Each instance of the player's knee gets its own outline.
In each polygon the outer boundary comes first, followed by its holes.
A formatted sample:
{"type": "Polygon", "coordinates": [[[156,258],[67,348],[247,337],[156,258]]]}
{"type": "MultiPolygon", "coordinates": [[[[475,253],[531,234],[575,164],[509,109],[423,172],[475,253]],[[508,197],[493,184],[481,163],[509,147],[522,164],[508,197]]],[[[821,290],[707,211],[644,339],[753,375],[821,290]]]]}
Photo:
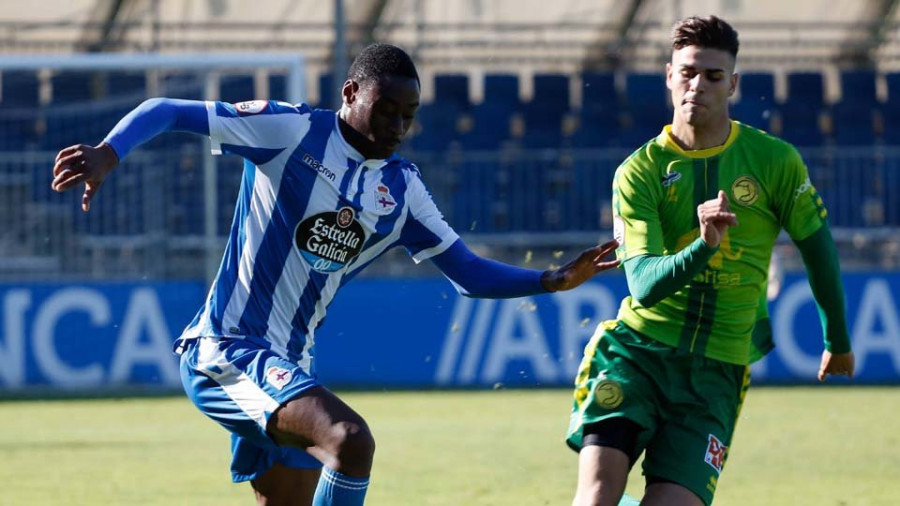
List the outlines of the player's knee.
{"type": "Polygon", "coordinates": [[[357,474],[363,473],[367,474],[372,462],[375,450],[375,441],[368,426],[363,422],[358,423],[350,422],[342,422],[334,426],[336,455],[338,461],[339,469],[355,469],[357,474]]]}

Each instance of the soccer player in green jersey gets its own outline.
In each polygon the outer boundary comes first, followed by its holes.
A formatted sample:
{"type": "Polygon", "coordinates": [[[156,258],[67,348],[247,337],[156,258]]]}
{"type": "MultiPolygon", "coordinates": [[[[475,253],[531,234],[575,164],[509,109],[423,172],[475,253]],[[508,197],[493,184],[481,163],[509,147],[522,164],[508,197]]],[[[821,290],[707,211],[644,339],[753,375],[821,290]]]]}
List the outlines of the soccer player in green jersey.
{"type": "Polygon", "coordinates": [[[770,258],[779,230],[785,229],[801,252],[824,329],[825,346],[818,375],[820,381],[833,374],[853,376],[854,364],[845,317],[843,290],[836,251],[827,223],[825,206],[809,179],[805,165],[794,147],[768,134],[730,119],[727,105],[739,79],[734,72],[738,45],[737,33],[728,23],[714,16],[685,18],[674,26],[672,59],[665,69],[674,108],[673,123],[631,155],[616,171],[613,192],[614,228],[631,295],[623,300],[616,320],[602,323],[588,344],[577,378],[567,444],[579,453],[579,474],[575,505],[616,505],[622,496],[630,468],[644,452],[643,472],[647,483],[642,505],[710,505],[731,441],[747,382],[750,362],[771,349],[755,322],[764,315],[765,287],[770,258]]]}

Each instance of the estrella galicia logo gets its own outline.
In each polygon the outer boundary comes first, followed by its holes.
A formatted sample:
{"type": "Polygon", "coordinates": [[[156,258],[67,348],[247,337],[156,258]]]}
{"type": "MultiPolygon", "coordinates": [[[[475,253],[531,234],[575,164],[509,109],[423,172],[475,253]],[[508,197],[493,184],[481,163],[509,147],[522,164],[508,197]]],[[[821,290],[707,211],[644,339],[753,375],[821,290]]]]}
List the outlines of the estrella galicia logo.
{"type": "Polygon", "coordinates": [[[673,184],[681,178],[681,173],[674,171],[669,173],[665,176],[661,178],[661,182],[662,186],[667,188],[673,184]]]}
{"type": "Polygon", "coordinates": [[[344,207],[335,212],[325,212],[306,218],[295,228],[295,242],[302,257],[318,272],[333,272],[342,268],[360,253],[365,239],[365,233],[359,222],[355,220],[355,211],[350,207],[344,207]]]}

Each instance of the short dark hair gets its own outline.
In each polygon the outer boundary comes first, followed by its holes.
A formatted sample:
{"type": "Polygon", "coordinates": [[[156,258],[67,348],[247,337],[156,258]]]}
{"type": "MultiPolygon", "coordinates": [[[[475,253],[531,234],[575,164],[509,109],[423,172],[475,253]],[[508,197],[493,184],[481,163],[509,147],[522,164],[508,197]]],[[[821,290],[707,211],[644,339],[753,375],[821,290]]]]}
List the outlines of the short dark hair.
{"type": "Polygon", "coordinates": [[[365,47],[354,60],[348,71],[348,78],[360,83],[386,76],[414,78],[419,82],[419,77],[414,64],[409,55],[399,47],[384,43],[376,43],[365,47]]]}
{"type": "Polygon", "coordinates": [[[739,47],[738,34],[730,24],[714,15],[704,16],[694,16],[677,21],[672,30],[672,39],[673,49],[677,50],[690,46],[695,46],[703,48],[723,50],[729,53],[736,58],[739,47]]]}

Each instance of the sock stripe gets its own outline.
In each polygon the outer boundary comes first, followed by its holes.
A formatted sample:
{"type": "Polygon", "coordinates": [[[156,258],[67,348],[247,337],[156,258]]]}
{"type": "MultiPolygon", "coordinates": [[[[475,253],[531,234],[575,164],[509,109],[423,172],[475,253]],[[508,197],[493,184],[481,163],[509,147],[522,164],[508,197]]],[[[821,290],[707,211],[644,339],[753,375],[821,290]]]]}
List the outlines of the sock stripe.
{"type": "Polygon", "coordinates": [[[369,484],[369,478],[355,478],[344,475],[339,475],[337,472],[327,468],[321,477],[328,482],[339,487],[354,490],[359,490],[366,489],[369,484]]]}

